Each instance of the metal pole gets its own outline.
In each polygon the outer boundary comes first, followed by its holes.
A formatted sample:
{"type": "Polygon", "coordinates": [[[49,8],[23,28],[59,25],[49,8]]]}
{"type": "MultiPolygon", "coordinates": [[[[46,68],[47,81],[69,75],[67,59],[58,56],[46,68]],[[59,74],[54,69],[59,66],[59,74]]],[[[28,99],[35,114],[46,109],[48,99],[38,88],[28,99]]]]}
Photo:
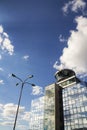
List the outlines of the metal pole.
{"type": "MultiPolygon", "coordinates": [[[[20,103],[22,95],[22,91],[23,91],[24,84],[31,84],[29,85],[34,86],[36,85],[25,81],[29,80],[28,79],[33,77],[33,75],[28,76],[28,78],[27,78],[23,81],[22,79],[18,77],[14,74],[11,75],[21,81],[21,88],[19,97],[18,104],[16,112],[16,114],[14,123],[13,130],[15,130],[16,126],[17,119],[19,110],[20,103]]],[[[17,83],[16,86],[20,84],[18,83],[17,83]]]]}
{"type": "Polygon", "coordinates": [[[24,82],[22,82],[21,91],[20,89],[20,94],[18,102],[18,105],[16,113],[15,120],[13,128],[13,130],[15,130],[17,120],[19,109],[21,99],[22,95],[23,88],[24,84],[24,82]]]}

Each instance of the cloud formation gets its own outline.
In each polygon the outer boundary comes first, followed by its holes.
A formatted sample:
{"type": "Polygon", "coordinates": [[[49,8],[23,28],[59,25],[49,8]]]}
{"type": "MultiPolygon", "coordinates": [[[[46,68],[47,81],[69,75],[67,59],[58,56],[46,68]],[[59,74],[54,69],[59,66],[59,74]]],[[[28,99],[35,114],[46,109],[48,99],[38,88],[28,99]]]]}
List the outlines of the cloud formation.
{"type": "Polygon", "coordinates": [[[32,95],[39,95],[44,94],[43,89],[42,87],[38,86],[33,86],[32,91],[32,95]]]}
{"type": "Polygon", "coordinates": [[[30,112],[25,112],[23,116],[23,120],[28,121],[29,123],[30,116],[30,112]]]}
{"type": "Polygon", "coordinates": [[[4,81],[2,80],[0,80],[0,84],[4,84],[4,81]]]}
{"type": "Polygon", "coordinates": [[[2,59],[2,55],[0,55],[0,61],[2,59]]]}
{"type": "Polygon", "coordinates": [[[24,61],[25,60],[28,60],[29,59],[29,55],[27,55],[23,56],[24,61]]]}
{"type": "Polygon", "coordinates": [[[59,41],[63,43],[68,41],[66,40],[68,39],[66,39],[61,35],[63,34],[60,34],[59,39],[59,41]]]}
{"type": "Polygon", "coordinates": [[[77,22],[76,30],[71,30],[70,33],[71,33],[69,39],[68,37],[67,48],[66,46],[63,50],[62,56],[61,54],[60,60],[59,62],[57,61],[55,62],[54,67],[55,68],[59,70],[65,68],[69,68],[74,70],[78,73],[80,74],[82,73],[86,73],[87,71],[87,18],[82,16],[77,17],[75,19],[76,24],[77,22]]]}
{"type": "MultiPolygon", "coordinates": [[[[15,117],[17,108],[17,105],[12,103],[7,103],[9,104],[0,104],[0,125],[5,126],[12,126],[13,127],[15,117]]],[[[29,112],[26,112],[25,107],[24,106],[20,106],[19,108],[19,112],[18,116],[17,125],[18,128],[23,129],[23,128],[26,129],[27,128],[25,124],[24,126],[23,123],[21,127],[21,121],[25,122],[24,121],[26,122],[27,121],[28,123],[29,119],[28,121],[29,117],[29,112]]]]}
{"type": "Polygon", "coordinates": [[[7,33],[3,31],[5,30],[3,28],[0,24],[0,47],[2,51],[4,51],[8,52],[9,55],[13,55],[14,51],[14,47],[11,43],[11,42],[7,33]]]}
{"type": "Polygon", "coordinates": [[[77,13],[79,11],[84,12],[84,10],[86,6],[86,2],[83,0],[73,0],[71,1],[67,2],[69,3],[65,3],[64,7],[62,9],[65,14],[67,14],[70,9],[71,11],[77,13]]]}
{"type": "MultiPolygon", "coordinates": [[[[3,113],[2,113],[4,117],[13,117],[16,113],[17,105],[12,104],[14,103],[8,103],[10,104],[5,104],[4,107],[3,113]]],[[[24,107],[20,107],[19,110],[20,113],[24,111],[25,108],[24,107]]]]}
{"type": "Polygon", "coordinates": [[[4,71],[4,69],[0,67],[0,71],[4,71]]]}

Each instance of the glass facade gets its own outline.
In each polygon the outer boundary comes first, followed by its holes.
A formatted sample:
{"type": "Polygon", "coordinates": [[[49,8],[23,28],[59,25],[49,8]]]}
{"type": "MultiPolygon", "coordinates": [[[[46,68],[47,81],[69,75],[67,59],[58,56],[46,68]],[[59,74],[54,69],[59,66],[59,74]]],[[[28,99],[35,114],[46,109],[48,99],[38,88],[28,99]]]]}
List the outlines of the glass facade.
{"type": "Polygon", "coordinates": [[[44,130],[55,130],[55,84],[54,84],[47,86],[45,89],[45,98],[44,111],[44,130]]]}
{"type": "Polygon", "coordinates": [[[57,82],[46,87],[45,88],[45,96],[43,97],[41,97],[32,101],[31,108],[31,112],[29,124],[30,124],[29,130],[87,130],[87,85],[85,82],[81,82],[76,76],[74,72],[71,70],[65,69],[61,71],[57,73],[56,73],[55,77],[56,75],[57,82]]]}
{"type": "Polygon", "coordinates": [[[43,130],[44,114],[44,97],[40,97],[40,98],[32,100],[31,107],[30,115],[29,126],[29,130],[43,130]]]}
{"type": "Polygon", "coordinates": [[[85,83],[82,83],[80,82],[78,83],[63,89],[62,92],[63,99],[63,103],[64,119],[64,130],[87,130],[87,88],[85,83]]]}

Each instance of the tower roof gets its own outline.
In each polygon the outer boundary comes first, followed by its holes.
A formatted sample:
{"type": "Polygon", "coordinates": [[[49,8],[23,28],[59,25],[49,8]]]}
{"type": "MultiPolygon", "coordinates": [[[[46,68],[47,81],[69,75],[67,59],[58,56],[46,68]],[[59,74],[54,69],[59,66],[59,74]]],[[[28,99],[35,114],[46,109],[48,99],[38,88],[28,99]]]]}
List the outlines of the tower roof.
{"type": "Polygon", "coordinates": [[[75,72],[73,70],[69,69],[63,69],[59,71],[58,70],[55,74],[55,77],[58,82],[62,80],[66,79],[70,77],[75,76],[75,72]]]}

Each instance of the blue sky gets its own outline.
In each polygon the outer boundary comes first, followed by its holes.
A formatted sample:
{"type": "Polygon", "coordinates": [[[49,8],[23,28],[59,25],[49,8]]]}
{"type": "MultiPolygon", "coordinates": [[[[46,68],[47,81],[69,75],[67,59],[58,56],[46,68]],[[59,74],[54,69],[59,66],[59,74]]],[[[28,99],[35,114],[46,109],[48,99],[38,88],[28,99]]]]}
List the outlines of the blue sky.
{"type": "MultiPolygon", "coordinates": [[[[17,0],[1,0],[0,3],[0,118],[0,130],[12,130],[16,108],[20,89],[21,84],[17,87],[14,85],[19,81],[11,76],[12,72],[24,80],[28,75],[32,74],[35,76],[31,79],[29,79],[29,82],[33,83],[43,88],[51,83],[55,82],[54,73],[58,70],[63,68],[67,68],[74,69],[77,74],[82,74],[86,77],[87,69],[87,59],[86,55],[87,51],[87,7],[86,0],[17,0]]],[[[30,108],[31,100],[37,98],[39,94],[38,91],[38,86],[33,92],[31,86],[25,85],[23,92],[20,109],[19,118],[17,126],[17,130],[27,129],[29,124],[29,112],[30,108]],[[34,92],[36,91],[37,95],[36,96],[34,92]]]]}

